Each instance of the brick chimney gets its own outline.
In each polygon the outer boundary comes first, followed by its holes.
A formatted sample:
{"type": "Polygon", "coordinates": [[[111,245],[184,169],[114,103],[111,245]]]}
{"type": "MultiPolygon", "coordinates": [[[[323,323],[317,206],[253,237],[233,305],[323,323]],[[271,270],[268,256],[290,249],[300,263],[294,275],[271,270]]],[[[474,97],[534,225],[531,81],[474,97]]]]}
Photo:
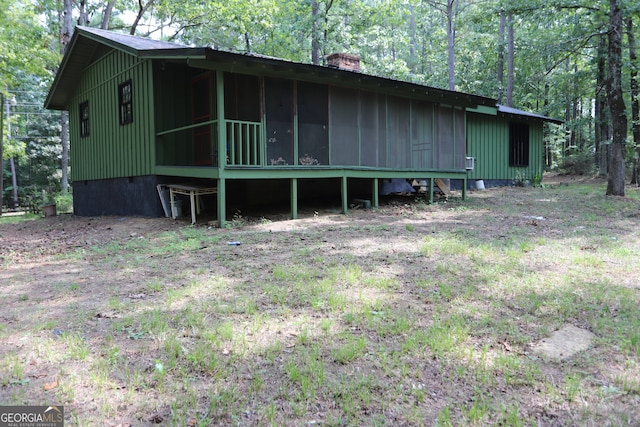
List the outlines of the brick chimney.
{"type": "Polygon", "coordinates": [[[360,71],[360,60],[361,60],[359,56],[345,53],[333,53],[326,57],[327,64],[328,66],[351,71],[358,72],[360,71]]]}

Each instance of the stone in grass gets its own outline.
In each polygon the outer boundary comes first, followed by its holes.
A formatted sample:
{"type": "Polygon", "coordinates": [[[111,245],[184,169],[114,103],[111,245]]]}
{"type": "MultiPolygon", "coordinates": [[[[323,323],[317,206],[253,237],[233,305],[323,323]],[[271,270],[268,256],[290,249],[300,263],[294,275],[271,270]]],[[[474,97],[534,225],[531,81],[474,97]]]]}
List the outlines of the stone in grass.
{"type": "Polygon", "coordinates": [[[542,357],[560,361],[565,360],[582,351],[588,349],[595,335],[589,331],[577,327],[570,324],[567,324],[560,329],[554,332],[549,338],[545,338],[532,344],[533,352],[542,357]]]}

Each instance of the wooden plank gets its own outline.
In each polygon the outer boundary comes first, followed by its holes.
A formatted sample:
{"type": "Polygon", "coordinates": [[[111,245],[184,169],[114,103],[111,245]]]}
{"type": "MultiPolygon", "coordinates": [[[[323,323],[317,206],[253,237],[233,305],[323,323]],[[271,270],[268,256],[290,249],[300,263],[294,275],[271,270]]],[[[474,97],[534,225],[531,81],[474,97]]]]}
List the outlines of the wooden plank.
{"type": "Polygon", "coordinates": [[[435,178],[435,183],[445,195],[449,196],[451,193],[449,187],[445,184],[443,180],[439,178],[435,178]]]}
{"type": "Polygon", "coordinates": [[[168,218],[172,216],[169,208],[167,200],[165,199],[164,186],[161,184],[157,184],[157,189],[161,202],[165,215],[168,218]]]}

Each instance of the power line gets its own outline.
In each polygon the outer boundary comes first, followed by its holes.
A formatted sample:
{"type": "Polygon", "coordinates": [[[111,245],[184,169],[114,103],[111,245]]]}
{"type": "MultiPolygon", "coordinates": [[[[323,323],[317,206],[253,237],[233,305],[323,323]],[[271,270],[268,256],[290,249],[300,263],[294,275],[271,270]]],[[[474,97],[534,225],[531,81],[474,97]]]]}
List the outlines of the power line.
{"type": "Polygon", "coordinates": [[[22,114],[27,115],[52,115],[56,113],[51,112],[38,112],[24,111],[20,111],[18,112],[13,112],[12,115],[22,114]]]}
{"type": "Polygon", "coordinates": [[[45,138],[52,138],[56,137],[59,138],[59,135],[30,135],[28,136],[15,136],[11,137],[11,139],[22,140],[26,139],[45,138]]]}
{"type": "Polygon", "coordinates": [[[43,95],[48,92],[43,91],[41,92],[35,91],[17,90],[8,89],[8,92],[11,93],[26,93],[37,94],[41,94],[43,95]]]}

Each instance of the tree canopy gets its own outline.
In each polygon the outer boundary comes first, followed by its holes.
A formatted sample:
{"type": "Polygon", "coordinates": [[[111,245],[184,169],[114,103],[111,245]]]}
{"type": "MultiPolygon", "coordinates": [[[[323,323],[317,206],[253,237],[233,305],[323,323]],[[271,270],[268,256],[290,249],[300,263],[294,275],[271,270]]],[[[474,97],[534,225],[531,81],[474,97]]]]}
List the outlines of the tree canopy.
{"type": "MultiPolygon", "coordinates": [[[[604,174],[609,172],[612,142],[621,144],[623,174],[638,156],[640,141],[633,140],[631,129],[639,124],[630,115],[638,96],[632,94],[638,63],[632,51],[638,26],[632,26],[640,11],[640,4],[626,0],[611,0],[610,4],[592,0],[552,1],[530,0],[187,0],[178,2],[167,0],[47,0],[34,3],[28,0],[0,0],[0,91],[23,102],[39,102],[19,93],[42,96],[51,82],[63,51],[65,18],[70,25],[82,24],[182,43],[241,52],[252,52],[296,61],[321,63],[326,55],[338,51],[361,55],[363,72],[491,97],[518,108],[566,120],[564,132],[550,132],[547,138],[546,163],[548,167],[562,167],[569,159],[586,158],[586,166],[600,165],[597,171],[604,174]],[[612,78],[612,52],[619,52],[620,98],[616,99],[617,117],[609,114],[612,78]],[[620,50],[610,50],[611,36],[620,35],[620,50]],[[617,141],[613,141],[615,124],[621,125],[617,132],[617,141]],[[628,124],[622,124],[620,115],[629,116],[628,124]],[[614,9],[620,12],[615,21],[611,19],[614,9]],[[618,28],[620,19],[627,25],[618,28]]],[[[7,139],[7,119],[4,123],[4,158],[16,157],[23,165],[29,163],[28,144],[39,145],[44,141],[7,139]]],[[[34,117],[50,120],[52,116],[31,114],[30,132],[40,127],[52,130],[61,126],[50,123],[35,123],[34,117]]],[[[27,127],[24,115],[14,114],[11,121],[27,127]]],[[[47,136],[46,143],[57,144],[60,136],[47,136]]]]}

